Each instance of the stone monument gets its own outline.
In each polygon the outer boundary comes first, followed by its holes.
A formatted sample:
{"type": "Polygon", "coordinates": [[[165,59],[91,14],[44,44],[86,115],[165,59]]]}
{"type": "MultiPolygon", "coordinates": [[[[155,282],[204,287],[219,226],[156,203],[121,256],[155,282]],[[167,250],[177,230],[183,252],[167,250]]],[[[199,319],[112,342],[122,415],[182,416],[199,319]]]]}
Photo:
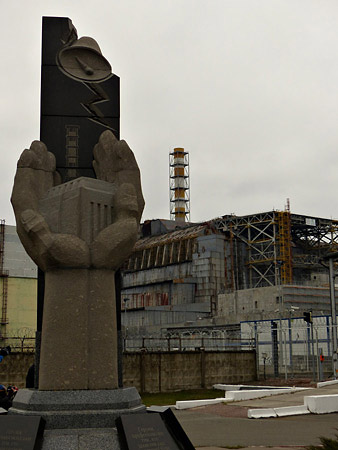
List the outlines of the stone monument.
{"type": "Polygon", "coordinates": [[[18,233],[27,252],[45,274],[45,295],[40,364],[40,379],[39,390],[27,390],[19,391],[10,413],[15,414],[41,415],[46,421],[46,428],[111,428],[114,424],[114,419],[121,414],[144,409],[135,388],[118,389],[116,311],[114,281],[114,273],[131,251],[137,238],[139,222],[144,206],[139,171],[134,155],[125,141],[118,141],[112,132],[105,130],[94,149],[94,168],[98,179],[82,177],[60,185],[55,168],[55,159],[42,142],[34,141],[28,150],[24,150],[19,160],[11,199],[15,213],[18,233]]]}
{"type": "MultiPolygon", "coordinates": [[[[113,72],[110,64],[103,54],[97,42],[89,37],[79,37],[76,28],[69,17],[42,17],[40,128],[40,139],[56,159],[56,169],[63,183],[79,177],[89,177],[96,178],[92,163],[93,157],[93,149],[103,131],[111,130],[117,139],[120,140],[120,78],[113,72]]],[[[35,365],[36,369],[35,387],[38,388],[39,367],[44,297],[44,272],[38,268],[37,313],[36,346],[35,365]]],[[[122,355],[122,338],[120,314],[120,270],[114,274],[117,304],[117,323],[120,355],[122,355]]],[[[119,386],[122,386],[122,367],[119,363],[119,386]]]]}
{"type": "Polygon", "coordinates": [[[45,297],[40,364],[40,390],[99,389],[114,389],[118,387],[117,374],[117,342],[115,321],[114,272],[129,255],[137,239],[138,227],[144,204],[141,189],[139,170],[134,155],[125,141],[118,141],[111,131],[104,131],[94,149],[94,168],[98,179],[81,177],[63,184],[58,184],[54,157],[42,142],[36,141],[20,156],[12,196],[12,202],[16,218],[18,234],[27,252],[45,274],[45,297]]]}
{"type": "MultiPolygon", "coordinates": [[[[18,234],[27,252],[45,275],[44,305],[39,376],[39,389],[20,390],[9,413],[13,414],[42,416],[46,421],[46,437],[42,448],[70,448],[70,440],[83,441],[83,448],[103,448],[102,439],[112,448],[119,448],[113,421],[122,414],[143,411],[144,407],[135,388],[118,388],[118,353],[114,275],[116,271],[128,256],[136,242],[139,224],[144,205],[139,170],[133,153],[125,141],[117,139],[112,130],[106,130],[100,136],[93,150],[93,166],[96,178],[82,177],[68,180],[56,171],[56,159],[43,142],[34,140],[29,149],[23,151],[18,163],[11,200],[15,214],[18,234]],[[61,438],[66,440],[63,447],[53,447],[61,438]]],[[[62,60],[64,67],[75,76],[79,70],[90,76],[97,73],[95,56],[88,62],[80,51],[72,55],[67,51],[62,60]],[[74,60],[77,66],[73,68],[74,60]]]]}

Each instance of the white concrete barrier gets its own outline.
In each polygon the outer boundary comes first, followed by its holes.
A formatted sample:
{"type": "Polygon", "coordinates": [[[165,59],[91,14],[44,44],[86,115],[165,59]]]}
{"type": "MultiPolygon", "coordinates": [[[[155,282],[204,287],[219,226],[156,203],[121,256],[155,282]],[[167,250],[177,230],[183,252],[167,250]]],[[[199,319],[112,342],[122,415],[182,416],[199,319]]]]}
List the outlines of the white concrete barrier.
{"type": "Polygon", "coordinates": [[[273,408],[276,413],[277,417],[282,417],[286,416],[297,415],[310,414],[310,412],[307,407],[308,406],[302,405],[298,405],[300,406],[293,406],[283,407],[273,408]]]}
{"type": "Polygon", "coordinates": [[[258,418],[281,417],[294,415],[309,414],[310,412],[304,404],[299,406],[294,406],[284,407],[272,408],[250,409],[248,411],[248,418],[258,418]]]}
{"type": "Polygon", "coordinates": [[[217,384],[213,385],[213,388],[218,390],[231,391],[236,391],[241,389],[242,385],[232,385],[220,384],[217,384]]]}
{"type": "Polygon", "coordinates": [[[249,409],[248,412],[248,418],[262,418],[277,417],[277,415],[273,408],[263,408],[259,409],[249,409]]]}
{"type": "Polygon", "coordinates": [[[318,382],[317,384],[317,388],[325,387],[326,386],[331,385],[338,384],[338,380],[328,380],[330,381],[318,382]]]}
{"type": "Polygon", "coordinates": [[[323,414],[327,413],[338,412],[338,394],[336,395],[330,395],[308,396],[304,396],[304,404],[308,409],[311,413],[318,414],[323,414]]]}
{"type": "Polygon", "coordinates": [[[212,399],[192,400],[182,401],[177,401],[175,405],[176,409],[187,409],[194,408],[200,406],[205,406],[207,405],[221,403],[226,401],[224,397],[220,398],[212,399]]]}
{"type": "Polygon", "coordinates": [[[220,384],[216,384],[212,386],[214,387],[212,388],[227,391],[248,390],[252,390],[277,389],[284,390],[290,388],[287,386],[282,386],[277,388],[276,386],[266,386],[246,385],[236,385],[220,384]]]}
{"type": "Polygon", "coordinates": [[[225,395],[225,399],[228,400],[235,401],[248,400],[257,398],[261,398],[269,396],[282,394],[294,392],[296,390],[293,388],[288,388],[284,389],[273,389],[263,390],[265,389],[257,390],[250,390],[230,391],[226,391],[225,395]]]}

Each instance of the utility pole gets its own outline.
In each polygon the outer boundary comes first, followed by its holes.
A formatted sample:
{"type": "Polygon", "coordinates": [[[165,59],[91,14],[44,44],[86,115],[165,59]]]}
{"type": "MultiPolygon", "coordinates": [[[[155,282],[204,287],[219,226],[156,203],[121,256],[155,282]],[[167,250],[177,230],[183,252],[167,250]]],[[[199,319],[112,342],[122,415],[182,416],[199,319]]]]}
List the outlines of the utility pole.
{"type": "Polygon", "coordinates": [[[313,311],[308,311],[303,313],[303,317],[304,321],[308,323],[310,326],[311,337],[312,359],[312,363],[313,377],[313,381],[316,381],[315,363],[314,346],[313,324],[312,312],[313,311]]]}
{"type": "Polygon", "coordinates": [[[330,291],[331,311],[332,333],[332,360],[333,378],[336,379],[338,374],[337,353],[337,324],[336,313],[335,290],[335,280],[334,265],[334,261],[338,259],[338,252],[331,252],[323,257],[323,260],[329,260],[329,279],[330,291]]]}

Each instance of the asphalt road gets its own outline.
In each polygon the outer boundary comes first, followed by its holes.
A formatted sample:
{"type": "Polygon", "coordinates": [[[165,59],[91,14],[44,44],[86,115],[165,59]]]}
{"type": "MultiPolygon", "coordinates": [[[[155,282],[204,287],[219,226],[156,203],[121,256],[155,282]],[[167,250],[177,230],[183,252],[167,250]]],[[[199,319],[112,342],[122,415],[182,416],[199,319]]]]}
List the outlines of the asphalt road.
{"type": "Polygon", "coordinates": [[[320,443],[319,436],[334,437],[337,432],[338,424],[338,413],[333,414],[317,415],[310,414],[302,416],[292,416],[280,418],[260,419],[251,419],[223,417],[184,410],[185,411],[175,411],[175,414],[191,441],[195,447],[231,447],[240,446],[244,447],[257,446],[275,447],[284,446],[298,446],[315,445],[320,443]]]}
{"type": "MultiPolygon", "coordinates": [[[[334,438],[338,431],[338,413],[324,414],[311,414],[276,418],[254,419],[235,417],[225,417],[211,413],[204,412],[202,413],[195,409],[188,410],[174,410],[175,414],[194,446],[200,448],[210,449],[214,448],[245,447],[260,446],[274,448],[286,446],[294,447],[320,444],[319,436],[334,438]]],[[[338,385],[333,386],[291,394],[286,394],[271,397],[232,403],[234,405],[253,408],[266,408],[304,404],[304,395],[338,395],[338,385]]]]}

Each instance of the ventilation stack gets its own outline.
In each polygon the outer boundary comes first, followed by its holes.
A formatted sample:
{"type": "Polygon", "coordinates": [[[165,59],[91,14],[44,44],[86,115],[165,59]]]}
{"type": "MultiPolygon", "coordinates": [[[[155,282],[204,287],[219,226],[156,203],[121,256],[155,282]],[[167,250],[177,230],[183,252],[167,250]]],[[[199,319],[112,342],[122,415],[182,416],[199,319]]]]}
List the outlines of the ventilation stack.
{"type": "Polygon", "coordinates": [[[169,166],[170,200],[170,219],[179,222],[190,222],[190,203],[189,168],[189,153],[185,152],[183,148],[175,148],[174,151],[169,154],[169,166]]]}

